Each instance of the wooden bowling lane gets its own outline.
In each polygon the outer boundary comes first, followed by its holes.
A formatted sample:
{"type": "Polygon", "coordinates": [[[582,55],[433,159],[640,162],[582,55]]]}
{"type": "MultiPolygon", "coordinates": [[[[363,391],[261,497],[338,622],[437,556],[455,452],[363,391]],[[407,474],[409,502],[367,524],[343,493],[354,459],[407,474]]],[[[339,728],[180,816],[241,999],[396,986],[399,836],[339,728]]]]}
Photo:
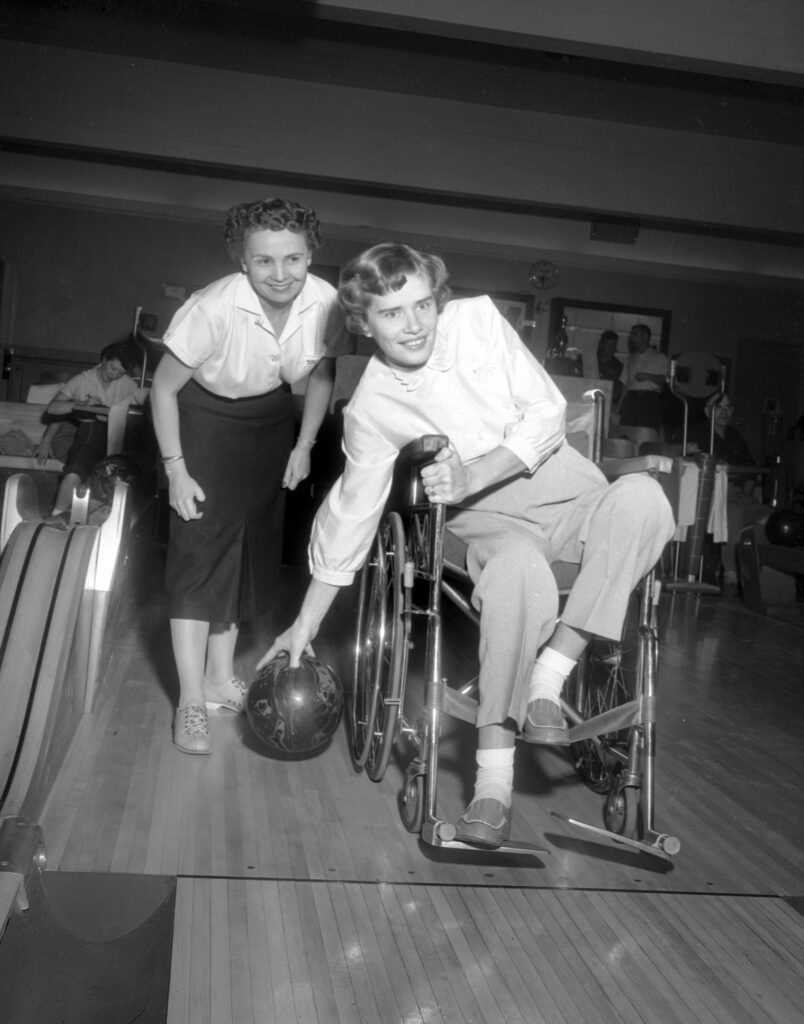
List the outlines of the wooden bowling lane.
{"type": "Polygon", "coordinates": [[[787,1024],[798,1019],[802,989],[800,965],[804,947],[804,919],[782,900],[757,897],[447,885],[214,879],[179,880],[169,1024],[244,1024],[248,1021],[347,1024],[358,1022],[445,1022],[619,1024],[702,1022],[714,1024],[787,1024]]]}
{"type": "MultiPolygon", "coordinates": [[[[584,787],[561,752],[524,747],[517,754],[515,834],[550,851],[536,862],[479,853],[460,854],[424,847],[401,826],[396,805],[403,764],[393,763],[379,785],[353,770],[343,728],[326,751],[312,758],[288,762],[269,757],[241,718],[223,712],[213,718],[213,754],[199,759],[177,753],[171,744],[172,670],[164,612],[152,595],[127,613],[95,711],[84,717],[41,820],[52,870],[177,875],[177,907],[169,1020],[186,1022],[523,1020],[578,1021],[791,1021],[790,1008],[801,1005],[802,919],[784,898],[804,897],[800,783],[803,773],[801,679],[804,630],[752,615],[731,599],[664,597],[657,795],[657,824],[681,838],[682,850],[671,864],[587,837],[554,817],[552,810],[598,824],[603,800],[584,787]]],[[[458,816],[470,783],[472,734],[459,725],[443,741],[440,801],[446,817],[458,816]]],[[[351,607],[344,597],[317,644],[317,654],[348,677],[351,607]]],[[[239,668],[246,679],[274,628],[270,622],[244,635],[239,668]]],[[[294,609],[303,581],[291,572],[279,607],[294,609]]],[[[463,638],[452,645],[456,658],[470,649],[463,638]]]]}

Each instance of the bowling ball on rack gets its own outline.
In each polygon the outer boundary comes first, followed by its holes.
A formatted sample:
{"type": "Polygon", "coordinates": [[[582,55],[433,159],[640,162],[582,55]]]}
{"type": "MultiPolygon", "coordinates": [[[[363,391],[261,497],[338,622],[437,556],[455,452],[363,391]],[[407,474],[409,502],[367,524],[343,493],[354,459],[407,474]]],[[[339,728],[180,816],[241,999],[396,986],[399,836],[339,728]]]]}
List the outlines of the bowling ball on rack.
{"type": "Polygon", "coordinates": [[[89,486],[92,497],[104,504],[111,504],[113,499],[115,487],[118,482],[128,483],[134,489],[142,487],[144,475],[140,463],[130,455],[122,454],[115,454],[103,458],[95,466],[89,480],[89,486]]]}
{"type": "Polygon", "coordinates": [[[337,728],[343,713],[343,687],[330,666],[312,656],[302,655],[299,668],[289,668],[289,655],[283,652],[271,660],[259,673],[249,688],[246,701],[247,718],[255,735],[273,751],[283,754],[311,754],[327,745],[337,728]]]}
{"type": "Polygon", "coordinates": [[[804,515],[789,509],[777,509],[770,514],[765,524],[765,532],[769,543],[792,547],[804,545],[804,515]]]}

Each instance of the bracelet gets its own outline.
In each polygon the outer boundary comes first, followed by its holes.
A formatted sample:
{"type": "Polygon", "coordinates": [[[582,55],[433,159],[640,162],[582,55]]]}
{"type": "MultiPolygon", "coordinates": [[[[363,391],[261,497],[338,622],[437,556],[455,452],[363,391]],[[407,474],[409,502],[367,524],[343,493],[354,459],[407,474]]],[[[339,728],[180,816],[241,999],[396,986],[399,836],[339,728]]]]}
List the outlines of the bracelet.
{"type": "Polygon", "coordinates": [[[163,465],[166,465],[184,459],[184,456],[180,454],[160,458],[163,465]]]}
{"type": "Polygon", "coordinates": [[[311,448],[316,444],[315,439],[311,440],[298,438],[297,442],[297,446],[302,446],[311,448]]]}

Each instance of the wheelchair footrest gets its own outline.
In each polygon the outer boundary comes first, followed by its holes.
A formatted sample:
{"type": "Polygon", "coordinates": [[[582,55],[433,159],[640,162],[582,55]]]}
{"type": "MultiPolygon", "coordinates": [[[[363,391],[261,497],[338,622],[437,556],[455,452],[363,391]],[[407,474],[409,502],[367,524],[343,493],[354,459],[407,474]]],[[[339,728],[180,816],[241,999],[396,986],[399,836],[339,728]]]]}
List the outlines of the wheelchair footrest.
{"type": "Polygon", "coordinates": [[[680,851],[681,844],[677,837],[648,830],[642,840],[636,840],[622,836],[607,830],[569,817],[556,812],[551,812],[552,816],[557,818],[569,824],[619,845],[656,856],[669,861],[672,857],[680,851]]]}
{"type": "Polygon", "coordinates": [[[500,854],[509,855],[542,856],[550,853],[549,851],[529,843],[510,840],[496,848],[484,848],[455,840],[437,844],[443,848],[462,850],[479,854],[496,855],[500,854]]]}
{"type": "Polygon", "coordinates": [[[455,826],[448,822],[440,820],[426,820],[423,824],[421,832],[421,839],[429,845],[440,848],[468,851],[477,854],[514,854],[530,856],[541,856],[550,852],[531,843],[509,840],[495,848],[488,848],[463,842],[454,838],[455,834],[455,826]]]}

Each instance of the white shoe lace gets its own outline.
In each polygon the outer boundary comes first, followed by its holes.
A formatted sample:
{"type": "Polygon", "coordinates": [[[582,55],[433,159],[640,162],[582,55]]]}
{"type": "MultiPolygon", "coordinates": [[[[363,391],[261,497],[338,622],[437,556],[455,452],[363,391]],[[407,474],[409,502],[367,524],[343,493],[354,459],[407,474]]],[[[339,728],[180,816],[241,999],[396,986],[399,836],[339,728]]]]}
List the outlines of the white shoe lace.
{"type": "Polygon", "coordinates": [[[205,708],[197,705],[191,705],[177,710],[180,716],[180,730],[188,736],[193,736],[205,737],[209,736],[209,719],[205,708]]]}

